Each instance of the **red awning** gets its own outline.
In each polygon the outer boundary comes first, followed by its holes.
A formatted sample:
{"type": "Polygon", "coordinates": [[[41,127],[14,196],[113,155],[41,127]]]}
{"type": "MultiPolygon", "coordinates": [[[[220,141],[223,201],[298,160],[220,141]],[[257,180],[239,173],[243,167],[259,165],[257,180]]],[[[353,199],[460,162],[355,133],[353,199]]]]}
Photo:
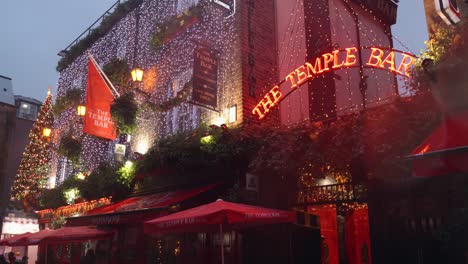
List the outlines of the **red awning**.
{"type": "Polygon", "coordinates": [[[166,192],[128,198],[119,202],[98,208],[87,212],[86,215],[79,217],[72,217],[67,219],[67,226],[97,225],[104,224],[140,223],[147,220],[160,216],[163,212],[167,211],[167,207],[181,202],[190,198],[206,192],[220,185],[218,184],[212,184],[206,186],[185,190],[166,192]]]}
{"type": "Polygon", "coordinates": [[[68,243],[73,242],[77,242],[91,240],[96,240],[111,239],[114,233],[111,231],[107,231],[99,230],[94,227],[86,227],[64,227],[55,230],[47,229],[42,230],[35,233],[31,233],[22,237],[10,245],[15,246],[19,246],[36,245],[41,242],[46,241],[49,243],[67,242],[68,243]]]}
{"type": "Polygon", "coordinates": [[[449,116],[435,129],[431,135],[427,138],[417,147],[413,150],[410,157],[414,157],[431,154],[436,154],[441,152],[445,152],[453,150],[458,150],[462,148],[468,148],[468,112],[464,112],[453,116],[449,116]]]}
{"type": "Polygon", "coordinates": [[[292,211],[286,211],[235,203],[226,202],[218,199],[216,202],[204,205],[145,222],[143,231],[147,234],[155,234],[173,232],[189,232],[212,231],[216,230],[220,224],[223,229],[233,229],[244,228],[259,225],[281,223],[291,223],[295,221],[297,215],[292,211]]]}
{"type": "Polygon", "coordinates": [[[10,246],[12,245],[23,238],[28,236],[32,233],[28,232],[26,233],[17,235],[1,240],[0,241],[0,246],[10,246]]]}
{"type": "Polygon", "coordinates": [[[468,165],[466,161],[468,158],[468,112],[464,112],[453,116],[449,116],[434,130],[432,134],[428,137],[417,147],[416,147],[408,158],[413,158],[413,175],[423,177],[442,175],[454,173],[468,172],[468,165]]]}

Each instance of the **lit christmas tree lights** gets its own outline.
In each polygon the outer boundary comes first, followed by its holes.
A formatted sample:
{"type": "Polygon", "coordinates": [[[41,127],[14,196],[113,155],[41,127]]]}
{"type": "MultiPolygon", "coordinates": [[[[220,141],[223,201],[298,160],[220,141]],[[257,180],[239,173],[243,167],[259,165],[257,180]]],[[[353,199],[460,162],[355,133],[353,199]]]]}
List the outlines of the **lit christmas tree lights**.
{"type": "Polygon", "coordinates": [[[28,203],[34,200],[38,200],[34,197],[39,194],[40,189],[44,188],[49,174],[49,164],[51,156],[50,141],[50,134],[53,121],[53,117],[51,109],[52,105],[52,95],[50,90],[41,108],[37,118],[29,134],[29,142],[24,152],[11,193],[13,199],[26,201],[28,203]]]}

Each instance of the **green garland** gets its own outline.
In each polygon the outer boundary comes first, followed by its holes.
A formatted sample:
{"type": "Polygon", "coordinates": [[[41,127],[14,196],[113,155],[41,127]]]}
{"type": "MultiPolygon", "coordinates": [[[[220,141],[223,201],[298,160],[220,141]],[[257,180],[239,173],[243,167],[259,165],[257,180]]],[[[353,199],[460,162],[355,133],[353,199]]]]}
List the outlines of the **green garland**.
{"type": "Polygon", "coordinates": [[[73,88],[75,89],[68,90],[63,96],[57,97],[55,104],[52,106],[52,110],[53,114],[57,117],[61,115],[64,111],[71,107],[76,107],[80,102],[83,92],[82,90],[78,88],[73,88]]]}
{"type": "Polygon", "coordinates": [[[128,90],[131,81],[130,68],[126,59],[114,58],[102,68],[104,72],[112,83],[114,85],[124,91],[128,90]]]}
{"type": "Polygon", "coordinates": [[[178,92],[177,93],[175,97],[164,102],[160,104],[156,104],[152,102],[148,101],[145,102],[144,107],[153,111],[161,112],[165,112],[168,111],[173,108],[180,105],[181,103],[186,102],[192,90],[192,81],[188,81],[188,82],[184,84],[183,89],[178,92]]]}
{"type": "Polygon", "coordinates": [[[80,140],[74,137],[70,134],[66,135],[61,138],[57,152],[60,156],[65,157],[69,160],[74,164],[78,164],[79,162],[80,157],[82,148],[82,144],[80,140]]]}
{"type": "Polygon", "coordinates": [[[152,36],[150,40],[150,45],[155,51],[159,51],[164,45],[167,40],[173,38],[180,32],[184,29],[191,26],[196,19],[200,19],[202,14],[202,10],[201,6],[195,6],[178,15],[173,16],[165,22],[157,27],[155,32],[152,36]]]}
{"type": "Polygon", "coordinates": [[[136,102],[132,93],[127,93],[115,99],[111,106],[111,115],[114,122],[120,134],[132,134],[136,129],[136,119],[138,112],[138,106],[136,102]]]}
{"type": "Polygon", "coordinates": [[[98,39],[106,35],[121,19],[127,15],[139,5],[143,0],[129,0],[119,4],[110,15],[106,16],[102,21],[99,27],[91,30],[91,33],[74,45],[68,50],[68,54],[59,61],[56,70],[59,72],[63,70],[67,67],[86,50],[90,48],[98,39]]]}

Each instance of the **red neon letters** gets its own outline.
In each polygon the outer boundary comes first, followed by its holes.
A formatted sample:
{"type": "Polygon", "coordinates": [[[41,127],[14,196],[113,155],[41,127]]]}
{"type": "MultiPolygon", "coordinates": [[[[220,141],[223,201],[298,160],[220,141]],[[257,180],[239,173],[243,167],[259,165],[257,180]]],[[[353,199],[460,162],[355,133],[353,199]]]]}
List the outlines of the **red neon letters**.
{"type": "MultiPolygon", "coordinates": [[[[308,62],[300,66],[286,76],[283,81],[290,82],[292,91],[293,90],[320,74],[343,68],[358,66],[359,49],[354,47],[341,50],[335,50],[329,53],[326,53],[316,58],[313,64],[308,62]]],[[[410,78],[410,68],[416,63],[416,57],[405,53],[399,52],[403,55],[397,69],[396,64],[396,51],[392,50],[386,50],[378,48],[370,48],[370,54],[366,64],[361,67],[371,67],[380,69],[384,69],[410,78]]],[[[280,90],[279,86],[275,85],[253,109],[252,114],[257,115],[260,120],[264,118],[269,113],[271,108],[275,107],[284,97],[280,90]]]]}
{"type": "Polygon", "coordinates": [[[278,86],[276,85],[267,93],[257,106],[253,109],[252,113],[254,114],[258,114],[259,115],[259,119],[263,119],[270,110],[272,108],[278,104],[283,95],[280,91],[278,86]]]}
{"type": "Polygon", "coordinates": [[[372,67],[384,69],[387,68],[389,71],[409,77],[411,77],[409,71],[410,71],[410,67],[414,65],[416,61],[416,57],[407,54],[403,54],[403,58],[402,58],[400,63],[398,69],[395,68],[396,63],[395,60],[395,51],[390,51],[390,53],[385,56],[385,51],[381,49],[377,48],[371,48],[371,53],[368,61],[366,65],[372,67]]]}

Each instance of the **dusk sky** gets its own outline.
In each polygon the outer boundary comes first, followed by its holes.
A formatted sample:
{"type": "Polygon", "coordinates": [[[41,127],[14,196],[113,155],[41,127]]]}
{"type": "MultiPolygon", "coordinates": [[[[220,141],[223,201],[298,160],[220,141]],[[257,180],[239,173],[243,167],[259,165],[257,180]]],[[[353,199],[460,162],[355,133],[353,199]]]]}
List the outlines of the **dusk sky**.
{"type": "MultiPolygon", "coordinates": [[[[62,50],[113,4],[116,0],[83,0],[75,1],[53,0],[40,1],[34,0],[5,0],[0,11],[0,51],[0,75],[11,77],[13,81],[13,87],[15,94],[35,98],[42,101],[45,97],[49,86],[56,90],[58,75],[55,68],[60,57],[57,56],[58,51],[62,50]]],[[[399,5],[398,22],[392,29],[395,36],[413,52],[418,53],[424,46],[424,42],[427,38],[427,34],[423,4],[423,0],[402,0],[399,5]]],[[[407,50],[398,43],[394,40],[396,49],[407,50]]]]}

